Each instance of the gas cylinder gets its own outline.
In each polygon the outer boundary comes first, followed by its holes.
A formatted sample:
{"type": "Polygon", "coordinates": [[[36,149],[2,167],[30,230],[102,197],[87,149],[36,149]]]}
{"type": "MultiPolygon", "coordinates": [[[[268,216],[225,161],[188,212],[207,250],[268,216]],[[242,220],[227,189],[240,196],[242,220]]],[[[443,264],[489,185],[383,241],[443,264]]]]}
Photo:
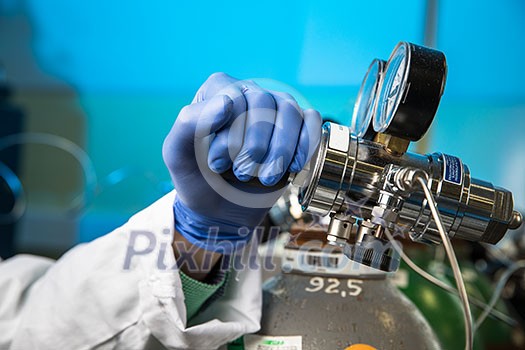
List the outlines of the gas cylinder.
{"type": "Polygon", "coordinates": [[[433,350],[441,348],[433,331],[424,317],[410,300],[399,291],[392,281],[391,275],[356,263],[351,261],[335,248],[326,249],[326,231],[320,230],[301,231],[302,237],[295,232],[291,241],[285,248],[281,264],[281,272],[265,282],[263,294],[263,311],[260,331],[255,335],[246,336],[228,349],[316,350],[323,349],[368,349],[433,350]],[[316,240],[312,235],[318,235],[316,240]]]}

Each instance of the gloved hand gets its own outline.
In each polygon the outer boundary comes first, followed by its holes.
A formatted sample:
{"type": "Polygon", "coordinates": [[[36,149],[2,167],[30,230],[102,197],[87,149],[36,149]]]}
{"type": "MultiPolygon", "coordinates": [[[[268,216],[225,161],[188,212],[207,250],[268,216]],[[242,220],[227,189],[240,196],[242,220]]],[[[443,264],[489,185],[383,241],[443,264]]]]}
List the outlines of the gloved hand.
{"type": "Polygon", "coordinates": [[[192,103],[182,109],[163,145],[163,158],[170,172],[177,194],[174,205],[175,227],[188,241],[204,249],[230,254],[237,244],[248,241],[252,232],[284,190],[268,187],[275,184],[289,171],[293,173],[300,171],[317,148],[320,138],[322,121],[318,112],[312,109],[302,110],[290,95],[263,89],[251,81],[240,81],[221,72],[210,76],[198,91],[192,103]],[[219,175],[231,168],[239,181],[227,182],[219,175]],[[264,186],[253,187],[245,182],[257,177],[264,186]]]}

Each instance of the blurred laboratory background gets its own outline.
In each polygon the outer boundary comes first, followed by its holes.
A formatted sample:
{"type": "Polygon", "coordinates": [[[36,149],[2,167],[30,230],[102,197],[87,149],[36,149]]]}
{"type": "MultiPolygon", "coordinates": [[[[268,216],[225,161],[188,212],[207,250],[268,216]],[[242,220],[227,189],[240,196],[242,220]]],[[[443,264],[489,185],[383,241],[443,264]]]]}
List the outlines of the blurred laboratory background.
{"type": "Polygon", "coordinates": [[[373,58],[385,59],[400,40],[434,47],[446,53],[449,67],[447,87],[430,133],[415,147],[422,152],[439,151],[460,156],[477,176],[512,190],[518,208],[525,209],[525,72],[521,66],[525,53],[525,1],[452,0],[364,1],[306,0],[250,2],[244,1],[138,1],[0,0],[0,179],[1,184],[0,251],[4,258],[17,252],[30,252],[56,257],[75,244],[92,240],[110,231],[172,188],[161,155],[161,145],[182,106],[190,102],[195,91],[212,72],[222,71],[239,78],[267,78],[301,94],[301,103],[318,109],[325,117],[343,124],[349,123],[360,82],[373,58]]]}

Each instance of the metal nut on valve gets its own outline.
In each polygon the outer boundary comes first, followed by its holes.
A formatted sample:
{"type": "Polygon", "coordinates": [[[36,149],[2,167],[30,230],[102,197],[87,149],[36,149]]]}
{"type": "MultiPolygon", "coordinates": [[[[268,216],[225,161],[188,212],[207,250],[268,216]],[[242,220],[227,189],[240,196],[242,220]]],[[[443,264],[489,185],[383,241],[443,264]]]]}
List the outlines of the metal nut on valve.
{"type": "Polygon", "coordinates": [[[340,246],[344,246],[348,241],[352,233],[352,230],[356,221],[354,218],[345,215],[341,213],[337,213],[332,216],[327,233],[327,241],[332,245],[340,246]]]}
{"type": "Polygon", "coordinates": [[[395,211],[391,209],[387,209],[382,207],[376,206],[372,209],[372,214],[371,221],[372,223],[380,225],[384,225],[385,223],[389,224],[393,224],[397,222],[399,216],[398,212],[395,211]]]}
{"type": "Polygon", "coordinates": [[[395,184],[401,191],[405,192],[409,192],[416,184],[417,178],[420,177],[426,181],[430,178],[426,172],[420,169],[408,167],[399,169],[395,172],[394,179],[395,184]]]}

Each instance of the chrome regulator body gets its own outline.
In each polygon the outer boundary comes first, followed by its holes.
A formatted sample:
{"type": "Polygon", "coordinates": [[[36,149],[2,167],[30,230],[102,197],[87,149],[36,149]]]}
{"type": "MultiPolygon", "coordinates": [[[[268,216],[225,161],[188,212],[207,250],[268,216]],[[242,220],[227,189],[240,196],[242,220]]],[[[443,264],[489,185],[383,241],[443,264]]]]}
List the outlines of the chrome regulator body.
{"type": "Polygon", "coordinates": [[[514,209],[512,192],[471,176],[469,169],[459,158],[441,153],[422,155],[408,152],[400,153],[393,151],[377,137],[373,140],[365,140],[352,135],[347,127],[331,123],[324,123],[320,147],[306,169],[296,177],[295,183],[301,189],[299,198],[303,209],[322,216],[330,215],[331,221],[328,230],[327,240],[333,244],[341,246],[348,257],[363,264],[386,271],[396,271],[399,264],[399,257],[383,233],[387,229],[395,235],[409,233],[411,239],[418,242],[436,244],[442,243],[440,235],[422,190],[414,187],[404,189],[402,176],[413,176],[416,172],[427,180],[428,186],[435,198],[444,226],[450,237],[476,242],[497,243],[509,229],[516,229],[522,225],[522,215],[514,209]]]}
{"type": "Polygon", "coordinates": [[[497,243],[509,229],[515,229],[522,225],[522,215],[514,209],[512,193],[471,176],[469,168],[457,157],[440,153],[423,155],[407,152],[410,142],[420,140],[430,127],[445,89],[447,66],[445,55],[440,51],[406,42],[400,42],[394,49],[387,62],[377,59],[372,62],[362,84],[352,118],[351,128],[327,122],[323,127],[321,143],[308,168],[296,177],[295,183],[300,186],[300,201],[303,209],[321,215],[331,215],[327,240],[332,244],[341,246],[350,259],[387,271],[396,270],[400,259],[385,236],[408,233],[413,241],[438,244],[442,239],[423,190],[425,184],[436,201],[443,230],[451,237],[477,242],[497,243]],[[421,186],[413,186],[417,181],[421,186]]]}
{"type": "Polygon", "coordinates": [[[381,143],[357,138],[351,134],[347,127],[331,123],[324,123],[320,147],[303,178],[300,200],[303,209],[323,216],[338,213],[357,219],[371,220],[373,216],[381,215],[376,207],[395,212],[398,225],[410,233],[411,238],[416,241],[439,243],[440,237],[425,200],[422,191],[414,191],[408,196],[388,191],[388,175],[393,173],[392,166],[419,169],[428,175],[429,185],[438,203],[438,207],[446,228],[450,236],[477,242],[497,243],[509,228],[520,227],[521,215],[513,210],[513,198],[511,193],[488,182],[471,177],[470,170],[459,158],[441,153],[422,155],[408,152],[398,155],[391,152],[381,143]]]}
{"type": "Polygon", "coordinates": [[[520,213],[514,210],[513,196],[509,191],[482,180],[472,177],[469,168],[457,157],[440,153],[423,155],[407,152],[410,142],[420,140],[431,125],[445,87],[447,68],[446,59],[443,52],[401,41],[395,48],[387,62],[375,59],[369,67],[358,96],[350,128],[332,123],[324,123],[320,145],[310,163],[293,181],[299,188],[302,209],[322,216],[331,215],[327,239],[332,244],[340,246],[350,259],[387,271],[396,270],[400,260],[387,236],[409,233],[411,239],[418,242],[438,244],[443,240],[422,187],[426,185],[435,199],[444,230],[452,237],[475,242],[498,243],[509,229],[518,229],[524,221],[520,213]]]}

